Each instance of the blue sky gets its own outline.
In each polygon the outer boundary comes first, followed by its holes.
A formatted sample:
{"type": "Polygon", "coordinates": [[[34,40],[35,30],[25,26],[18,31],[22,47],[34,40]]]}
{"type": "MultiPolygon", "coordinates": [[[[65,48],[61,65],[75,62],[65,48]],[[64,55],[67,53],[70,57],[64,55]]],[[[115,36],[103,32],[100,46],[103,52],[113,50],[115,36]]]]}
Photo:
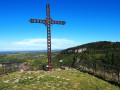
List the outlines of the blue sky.
{"type": "Polygon", "coordinates": [[[44,19],[46,16],[46,4],[50,3],[51,13],[51,17],[55,20],[59,20],[66,21],[66,25],[52,25],[51,29],[52,31],[52,49],[63,49],[83,44],[92,42],[101,41],[112,41],[117,42],[115,41],[120,41],[120,0],[1,0],[0,3],[0,49],[1,51],[12,50],[42,50],[46,49],[47,35],[47,29],[45,25],[36,23],[31,23],[30,24],[29,19],[33,18],[38,19],[44,19]]]}

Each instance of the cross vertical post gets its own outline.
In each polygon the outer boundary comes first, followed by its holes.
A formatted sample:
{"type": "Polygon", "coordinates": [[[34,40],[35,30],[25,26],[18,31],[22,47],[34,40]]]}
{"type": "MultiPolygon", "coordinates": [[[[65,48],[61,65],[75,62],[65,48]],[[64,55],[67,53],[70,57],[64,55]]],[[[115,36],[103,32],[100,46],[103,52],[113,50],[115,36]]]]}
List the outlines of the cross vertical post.
{"type": "Polygon", "coordinates": [[[52,59],[51,46],[51,25],[55,24],[59,24],[63,25],[67,22],[63,21],[57,21],[53,20],[50,16],[50,6],[51,5],[47,4],[47,17],[44,19],[30,19],[30,22],[33,23],[42,23],[46,25],[47,29],[47,49],[48,63],[48,70],[51,71],[52,71],[52,59]]]}
{"type": "Polygon", "coordinates": [[[50,17],[50,5],[47,5],[47,48],[48,52],[47,50],[48,58],[48,65],[49,67],[48,68],[50,72],[52,70],[52,66],[51,55],[51,27],[50,22],[51,24],[50,17]]]}

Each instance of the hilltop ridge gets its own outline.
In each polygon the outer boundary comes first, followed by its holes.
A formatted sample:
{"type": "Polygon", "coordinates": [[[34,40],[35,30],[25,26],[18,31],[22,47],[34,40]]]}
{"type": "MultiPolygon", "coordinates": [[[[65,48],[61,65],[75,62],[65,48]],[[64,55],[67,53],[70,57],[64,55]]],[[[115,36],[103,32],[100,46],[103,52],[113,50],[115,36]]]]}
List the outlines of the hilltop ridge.
{"type": "Polygon", "coordinates": [[[110,64],[108,65],[119,66],[120,68],[120,42],[116,42],[104,41],[98,41],[100,42],[95,42],[89,43],[74,47],[63,50],[55,57],[54,56],[53,63],[54,61],[55,65],[59,65],[56,63],[59,62],[60,59],[63,59],[63,64],[67,65],[68,66],[72,66],[72,65],[74,61],[74,59],[78,59],[77,58],[81,60],[82,61],[92,62],[104,64],[110,64]]]}

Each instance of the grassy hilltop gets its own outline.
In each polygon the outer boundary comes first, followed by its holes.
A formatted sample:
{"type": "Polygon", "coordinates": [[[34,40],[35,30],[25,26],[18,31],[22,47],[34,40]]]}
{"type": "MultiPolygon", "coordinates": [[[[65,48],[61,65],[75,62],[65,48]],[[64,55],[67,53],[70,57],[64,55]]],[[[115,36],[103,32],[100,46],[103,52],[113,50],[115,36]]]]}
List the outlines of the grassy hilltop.
{"type": "Polygon", "coordinates": [[[0,78],[0,90],[29,90],[27,89],[32,90],[120,90],[119,88],[109,83],[97,78],[86,73],[83,73],[74,69],[69,69],[67,70],[58,70],[50,72],[40,71],[36,71],[20,72],[15,72],[8,75],[2,75],[0,78]]]}

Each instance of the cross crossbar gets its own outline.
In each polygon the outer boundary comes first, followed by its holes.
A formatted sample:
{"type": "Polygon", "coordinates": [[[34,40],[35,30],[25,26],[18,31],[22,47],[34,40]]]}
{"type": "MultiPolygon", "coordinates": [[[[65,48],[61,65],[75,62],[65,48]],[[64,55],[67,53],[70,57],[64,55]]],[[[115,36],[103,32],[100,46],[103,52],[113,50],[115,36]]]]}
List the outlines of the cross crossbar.
{"type": "MultiPolygon", "coordinates": [[[[30,22],[33,23],[41,23],[46,24],[47,22],[47,20],[42,19],[44,20],[40,19],[30,19],[30,22]]],[[[65,21],[60,21],[50,20],[50,24],[59,24],[64,25],[65,23],[65,21]]]]}

